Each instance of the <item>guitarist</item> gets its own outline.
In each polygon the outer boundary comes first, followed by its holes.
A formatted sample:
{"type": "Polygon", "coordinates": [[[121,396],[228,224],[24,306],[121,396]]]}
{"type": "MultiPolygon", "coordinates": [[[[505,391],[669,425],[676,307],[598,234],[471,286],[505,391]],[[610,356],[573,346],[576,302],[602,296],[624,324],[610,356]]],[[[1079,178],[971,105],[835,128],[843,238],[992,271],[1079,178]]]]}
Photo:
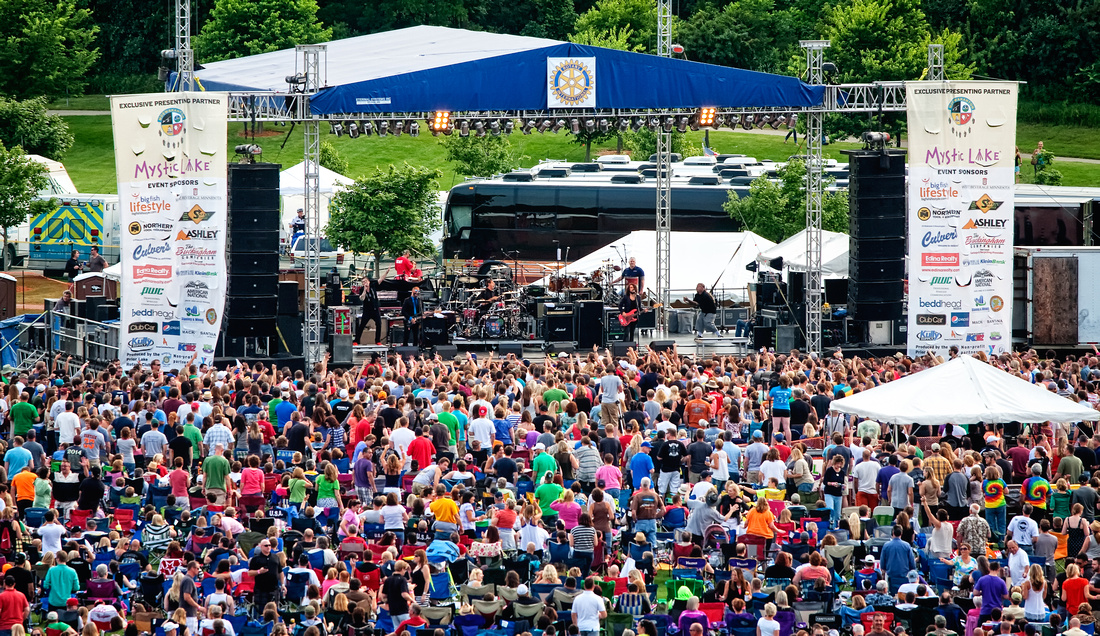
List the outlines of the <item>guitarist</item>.
{"type": "Polygon", "coordinates": [[[420,287],[413,287],[411,294],[403,303],[401,312],[404,319],[405,326],[402,346],[408,346],[411,338],[413,346],[419,346],[420,342],[420,320],[423,309],[423,304],[419,297],[420,287]]]}
{"type": "Polygon", "coordinates": [[[641,313],[640,299],[638,297],[637,288],[634,283],[628,283],[626,287],[626,292],[620,301],[618,306],[620,313],[625,313],[636,310],[635,319],[625,326],[625,334],[627,342],[634,342],[637,323],[637,313],[641,313]]]}

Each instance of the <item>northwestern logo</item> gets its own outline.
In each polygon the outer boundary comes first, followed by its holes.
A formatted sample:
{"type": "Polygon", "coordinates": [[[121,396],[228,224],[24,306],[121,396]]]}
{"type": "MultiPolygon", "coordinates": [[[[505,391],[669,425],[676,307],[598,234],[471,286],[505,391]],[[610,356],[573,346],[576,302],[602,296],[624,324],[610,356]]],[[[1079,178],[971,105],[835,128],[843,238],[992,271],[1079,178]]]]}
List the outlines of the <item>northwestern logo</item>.
{"type": "Polygon", "coordinates": [[[924,326],[944,326],[946,323],[946,314],[917,314],[917,324],[924,326]]]}
{"type": "Polygon", "coordinates": [[[166,336],[181,336],[181,326],[180,321],[176,321],[162,322],[162,333],[166,336]]]}
{"type": "Polygon", "coordinates": [[[917,336],[918,340],[925,341],[934,341],[938,340],[942,338],[942,334],[936,331],[932,330],[923,330],[918,332],[917,336]]]}
{"type": "Polygon", "coordinates": [[[930,231],[926,232],[922,240],[922,247],[929,247],[957,239],[957,230],[953,229],[947,232],[937,231],[934,233],[930,231]]]}
{"type": "Polygon", "coordinates": [[[158,329],[157,323],[153,322],[133,322],[128,327],[128,333],[157,333],[158,329]]]}
{"type": "Polygon", "coordinates": [[[171,251],[171,246],[166,243],[156,245],[150,245],[146,246],[140,245],[135,248],[133,254],[133,260],[138,261],[149,256],[151,256],[166,253],[171,251]]]}
{"type": "Polygon", "coordinates": [[[968,327],[970,324],[969,313],[963,312],[953,312],[951,315],[951,327],[968,327]]]}
{"type": "Polygon", "coordinates": [[[130,351],[137,353],[151,350],[156,344],[152,338],[146,337],[135,337],[130,340],[127,345],[130,351]]]}

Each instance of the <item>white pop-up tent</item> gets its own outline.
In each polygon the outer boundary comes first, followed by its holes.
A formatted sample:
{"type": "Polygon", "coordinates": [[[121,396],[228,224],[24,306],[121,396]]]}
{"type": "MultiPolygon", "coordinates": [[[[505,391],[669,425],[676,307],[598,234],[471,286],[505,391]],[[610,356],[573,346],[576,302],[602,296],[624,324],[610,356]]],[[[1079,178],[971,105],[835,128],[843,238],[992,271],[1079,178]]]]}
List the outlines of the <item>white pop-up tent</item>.
{"type": "MultiPolygon", "coordinates": [[[[288,226],[295,216],[297,209],[304,206],[304,171],[303,162],[280,172],[280,194],[283,199],[283,207],[281,217],[280,231],[284,234],[289,231],[288,226]]],[[[329,205],[334,195],[348,185],[354,182],[354,180],[320,165],[318,174],[319,180],[320,204],[320,219],[322,226],[327,225],[329,217],[328,212],[329,205]]]]}
{"type": "MultiPolygon", "coordinates": [[[[849,235],[822,230],[822,271],[825,278],[847,278],[849,262],[849,235]]],[[[765,263],[780,256],[784,259],[784,266],[793,271],[799,272],[806,271],[806,231],[802,230],[771,248],[761,253],[757,260],[761,263],[765,263]]]]}
{"type": "MultiPolygon", "coordinates": [[[[749,283],[754,281],[754,273],[747,271],[745,266],[756,259],[761,252],[772,247],[776,244],[751,232],[687,232],[673,231],[671,235],[671,248],[670,285],[674,299],[688,292],[693,293],[697,283],[703,283],[708,289],[723,290],[729,295],[743,295],[749,283]]],[[[639,230],[600,248],[563,268],[562,272],[572,275],[590,274],[601,267],[606,260],[618,265],[633,257],[646,274],[646,287],[656,289],[656,236],[653,230],[639,230]]]]}
{"type": "Polygon", "coordinates": [[[960,356],[946,363],[857,394],[834,401],[830,404],[831,409],[872,419],[880,422],[900,425],[913,424],[936,426],[950,423],[961,425],[1018,422],[1024,423],[1069,422],[1100,419],[1100,411],[1081,405],[969,356],[960,356]]]}

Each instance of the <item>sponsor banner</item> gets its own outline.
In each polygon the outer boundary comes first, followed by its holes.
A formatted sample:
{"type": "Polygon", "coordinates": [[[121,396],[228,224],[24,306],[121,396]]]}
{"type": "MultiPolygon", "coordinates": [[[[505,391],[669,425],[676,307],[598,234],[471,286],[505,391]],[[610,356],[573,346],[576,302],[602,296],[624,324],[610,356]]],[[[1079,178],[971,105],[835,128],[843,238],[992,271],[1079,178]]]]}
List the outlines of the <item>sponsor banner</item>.
{"type": "Polygon", "coordinates": [[[596,57],[547,57],[548,84],[547,99],[547,108],[596,108],[596,57]]]}
{"type": "Polygon", "coordinates": [[[964,354],[982,351],[993,355],[1010,349],[1014,187],[1014,147],[1018,86],[1014,82],[946,81],[906,83],[909,138],[908,222],[909,287],[908,353],[915,356],[930,352],[943,356],[954,345],[964,354]]]}
{"type": "Polygon", "coordinates": [[[224,93],[205,92],[113,96],[111,105],[121,216],[122,287],[120,291],[122,337],[120,356],[126,366],[158,360],[167,368],[180,367],[195,357],[196,363],[212,363],[215,344],[220,330],[226,284],[227,136],[228,98],[224,93]]]}

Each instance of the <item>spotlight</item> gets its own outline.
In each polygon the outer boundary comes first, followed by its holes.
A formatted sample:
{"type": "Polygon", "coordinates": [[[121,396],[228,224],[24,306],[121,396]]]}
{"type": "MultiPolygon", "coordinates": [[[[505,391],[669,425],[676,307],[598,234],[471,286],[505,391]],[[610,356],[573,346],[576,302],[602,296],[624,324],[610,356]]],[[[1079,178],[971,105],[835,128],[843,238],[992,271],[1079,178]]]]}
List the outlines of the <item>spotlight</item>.
{"type": "Polygon", "coordinates": [[[460,137],[468,137],[470,132],[469,121],[467,120],[461,120],[459,124],[459,131],[460,137]]]}
{"type": "MultiPolygon", "coordinates": [[[[588,133],[594,133],[596,126],[596,122],[592,119],[586,119],[585,122],[585,128],[588,133]]],[[[607,127],[606,120],[601,120],[603,126],[601,132],[606,131],[607,127]]]]}
{"type": "Polygon", "coordinates": [[[489,132],[494,136],[499,136],[501,132],[501,126],[499,120],[491,120],[489,127],[489,132]]]}
{"type": "Polygon", "coordinates": [[[524,135],[530,135],[535,128],[537,124],[535,120],[530,119],[523,122],[521,128],[524,135]]]}
{"type": "Polygon", "coordinates": [[[158,69],[158,81],[162,82],[166,82],[168,80],[170,73],[170,69],[165,66],[159,66],[158,69]]]}
{"type": "Polygon", "coordinates": [[[743,114],[741,120],[741,125],[744,130],[751,130],[753,126],[752,125],[752,116],[747,114],[743,114]]]}
{"type": "Polygon", "coordinates": [[[349,137],[353,139],[360,137],[360,129],[357,123],[353,121],[349,123],[347,128],[349,137]]]}
{"type": "Polygon", "coordinates": [[[658,117],[654,116],[649,118],[647,124],[651,131],[656,131],[660,126],[660,121],[658,117]]]}
{"type": "Polygon", "coordinates": [[[636,132],[645,127],[646,123],[646,118],[642,117],[635,117],[630,123],[632,130],[636,132]]]}
{"type": "Polygon", "coordinates": [[[409,123],[408,130],[409,135],[413,137],[419,137],[419,124],[414,121],[409,123]]]}
{"type": "Polygon", "coordinates": [[[631,122],[628,118],[619,118],[617,125],[619,132],[625,132],[629,130],[631,122]]]}
{"type": "Polygon", "coordinates": [[[389,122],[384,120],[378,123],[377,133],[379,137],[385,137],[389,131],[389,122]]]}
{"type": "Polygon", "coordinates": [[[288,85],[295,86],[301,86],[306,84],[307,79],[305,73],[298,73],[300,74],[285,76],[284,80],[288,85]]]}
{"type": "Polygon", "coordinates": [[[580,120],[576,118],[572,118],[570,121],[570,130],[573,135],[578,135],[580,132],[580,120]]]}
{"type": "Polygon", "coordinates": [[[698,127],[705,128],[715,127],[716,119],[716,109],[711,107],[705,107],[698,110],[697,117],[698,127]]]}
{"type": "Polygon", "coordinates": [[[330,133],[338,137],[342,136],[344,129],[342,124],[338,122],[330,122],[330,133]]]}
{"type": "Polygon", "coordinates": [[[676,128],[679,133],[686,133],[688,126],[689,121],[688,120],[689,118],[685,116],[680,116],[676,118],[676,128]]]}
{"type": "Polygon", "coordinates": [[[255,144],[242,144],[240,145],[236,145],[234,149],[236,154],[240,155],[257,156],[262,154],[262,147],[255,144]]]}
{"type": "Polygon", "coordinates": [[[553,124],[550,129],[551,133],[556,133],[560,131],[566,124],[565,120],[561,119],[557,119],[553,124]]]}
{"type": "Polygon", "coordinates": [[[451,115],[450,112],[444,111],[436,111],[434,117],[430,120],[429,124],[434,136],[441,132],[447,132],[451,125],[450,119],[451,115]]]}
{"type": "Polygon", "coordinates": [[[788,120],[787,116],[783,114],[779,114],[775,119],[776,127],[787,124],[788,120]]]}
{"type": "Polygon", "coordinates": [[[823,74],[828,75],[834,75],[838,73],[838,69],[835,63],[827,61],[822,63],[822,67],[821,67],[823,74]]]}
{"type": "Polygon", "coordinates": [[[394,136],[400,137],[404,130],[404,121],[400,120],[395,120],[391,126],[394,136]]]}
{"type": "Polygon", "coordinates": [[[663,127],[664,132],[669,133],[672,131],[674,123],[674,119],[671,115],[664,118],[663,127]]]}
{"type": "Polygon", "coordinates": [[[165,49],[160,51],[160,55],[162,59],[177,59],[178,57],[177,51],[174,49],[165,49]]]}
{"type": "Polygon", "coordinates": [[[374,131],[374,125],[371,121],[364,120],[360,122],[360,126],[362,133],[369,137],[374,131]]]}
{"type": "Polygon", "coordinates": [[[480,120],[474,122],[474,126],[475,136],[479,137],[485,137],[486,133],[484,122],[480,120]]]}
{"type": "Polygon", "coordinates": [[[549,129],[551,125],[551,121],[548,119],[543,119],[537,126],[537,130],[540,134],[545,132],[549,129]]]}
{"type": "Polygon", "coordinates": [[[504,123],[503,131],[505,135],[509,135],[513,132],[515,125],[514,120],[508,119],[504,123]]]}

